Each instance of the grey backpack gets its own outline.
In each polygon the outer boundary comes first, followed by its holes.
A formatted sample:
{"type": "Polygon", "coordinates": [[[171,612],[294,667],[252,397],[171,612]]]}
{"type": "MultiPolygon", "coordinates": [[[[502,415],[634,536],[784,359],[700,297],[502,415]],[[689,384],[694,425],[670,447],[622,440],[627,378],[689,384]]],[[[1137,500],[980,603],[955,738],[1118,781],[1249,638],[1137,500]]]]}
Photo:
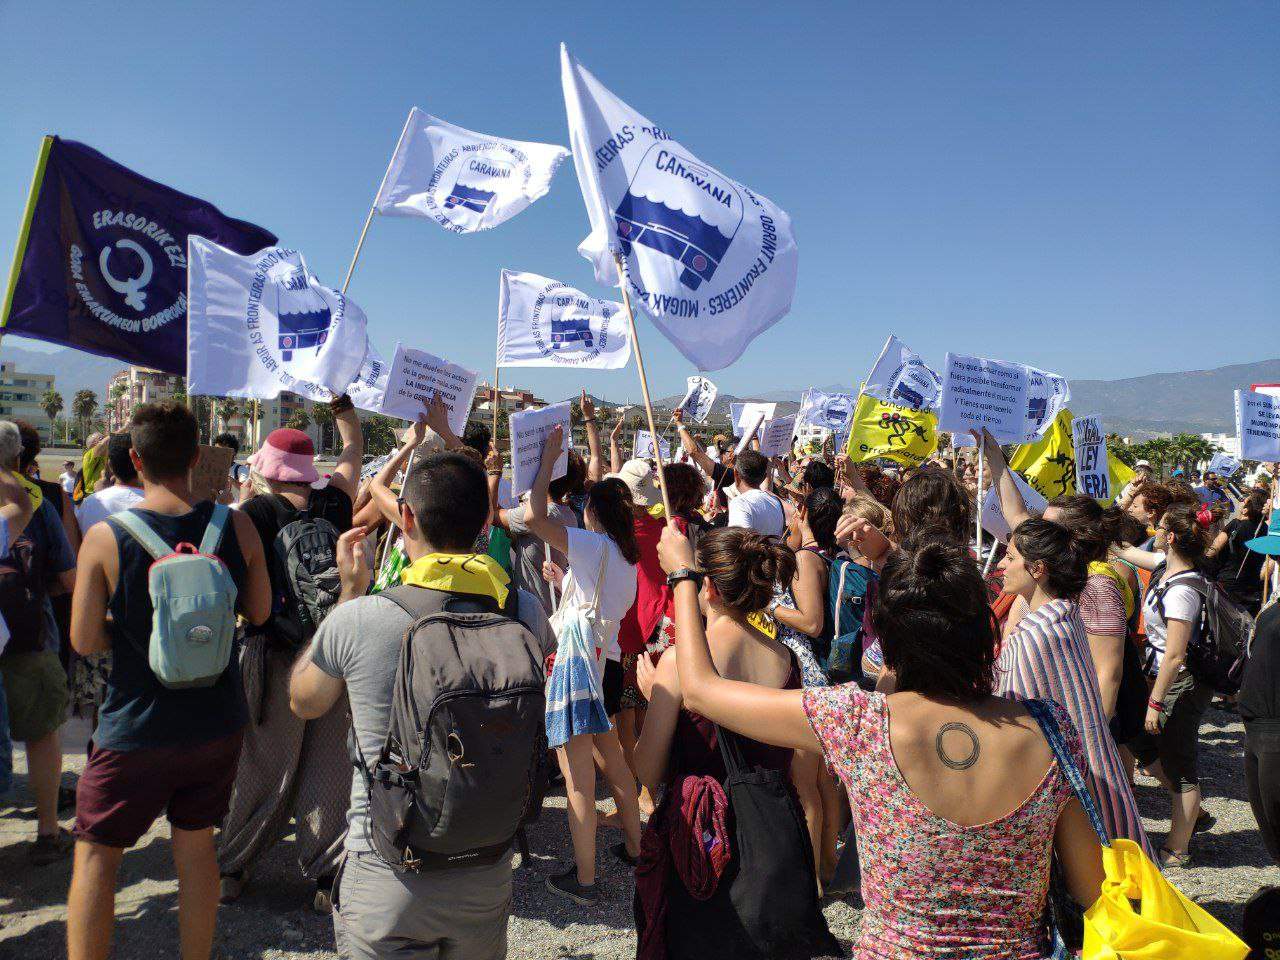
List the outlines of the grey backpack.
{"type": "Polygon", "coordinates": [[[389,730],[378,758],[368,766],[353,734],[353,761],[366,779],[369,803],[370,842],[376,853],[396,870],[407,872],[495,862],[507,852],[528,812],[546,746],[543,653],[537,638],[516,618],[517,591],[512,587],[503,611],[492,599],[401,585],[378,594],[397,604],[414,618],[404,635],[394,683],[389,730]]]}
{"type": "Polygon", "coordinates": [[[328,612],[336,605],[341,589],[336,558],[339,531],[330,521],[313,515],[308,508],[296,511],[281,497],[273,504],[282,523],[273,544],[278,583],[278,595],[274,598],[272,628],[288,646],[297,647],[310,641],[328,612]]]}

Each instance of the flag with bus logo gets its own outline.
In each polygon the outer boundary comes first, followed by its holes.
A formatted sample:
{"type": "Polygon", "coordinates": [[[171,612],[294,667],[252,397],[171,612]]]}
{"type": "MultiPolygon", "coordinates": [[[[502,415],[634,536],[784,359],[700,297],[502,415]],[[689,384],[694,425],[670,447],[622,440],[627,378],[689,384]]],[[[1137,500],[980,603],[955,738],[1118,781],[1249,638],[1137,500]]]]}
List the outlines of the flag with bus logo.
{"type": "Polygon", "coordinates": [[[490,229],[509,220],[547,193],[555,173],[569,152],[560,146],[494,137],[459,127],[412,107],[375,200],[375,209],[382,215],[428,217],[450,232],[462,234],[490,229]]]}
{"type": "Polygon", "coordinates": [[[622,257],[629,293],[679,351],[702,371],[718,370],[736,361],[755,337],[780,320],[790,309],[796,283],[798,254],[789,216],[769,200],[703,162],[666,132],[614,95],[561,47],[562,82],[575,165],[592,229],[578,251],[593,263],[598,283],[615,286],[620,283],[615,255],[622,257]]]}
{"type": "Polygon", "coordinates": [[[858,399],[845,452],[855,464],[880,458],[889,459],[907,466],[919,466],[938,449],[937,416],[928,410],[915,410],[890,404],[868,394],[864,394],[858,399]]]}
{"type": "Polygon", "coordinates": [[[299,251],[271,246],[245,257],[200,237],[189,238],[187,391],[191,394],[272,400],[285,390],[315,399],[344,393],[360,372],[367,353],[366,318],[362,310],[339,292],[317,282],[299,251]]]}
{"type": "Polygon", "coordinates": [[[626,366],[631,356],[631,344],[626,317],[620,303],[592,297],[561,282],[531,273],[523,273],[503,269],[500,278],[497,336],[497,365],[501,367],[571,367],[595,369],[618,369],[626,366]]]}
{"type": "MultiPolygon", "coordinates": [[[[1034,489],[1047,500],[1077,493],[1077,469],[1073,433],[1073,416],[1069,409],[1063,409],[1056,416],[1040,440],[1018,446],[1009,461],[1010,468],[1021,474],[1034,489]]],[[[1107,455],[1109,496],[1101,501],[1109,504],[1133,478],[1134,472],[1109,450],[1107,455]]]]}

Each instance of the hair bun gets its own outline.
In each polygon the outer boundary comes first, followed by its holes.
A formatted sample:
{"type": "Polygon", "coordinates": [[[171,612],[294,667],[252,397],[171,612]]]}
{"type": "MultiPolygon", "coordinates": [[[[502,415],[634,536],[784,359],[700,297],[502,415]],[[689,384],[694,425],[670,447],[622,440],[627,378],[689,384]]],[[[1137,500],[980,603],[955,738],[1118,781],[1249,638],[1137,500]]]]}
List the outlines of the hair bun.
{"type": "Polygon", "coordinates": [[[918,545],[914,552],[914,565],[916,574],[921,577],[931,579],[936,579],[941,576],[947,566],[952,551],[948,549],[948,544],[939,539],[928,539],[918,545]]]}

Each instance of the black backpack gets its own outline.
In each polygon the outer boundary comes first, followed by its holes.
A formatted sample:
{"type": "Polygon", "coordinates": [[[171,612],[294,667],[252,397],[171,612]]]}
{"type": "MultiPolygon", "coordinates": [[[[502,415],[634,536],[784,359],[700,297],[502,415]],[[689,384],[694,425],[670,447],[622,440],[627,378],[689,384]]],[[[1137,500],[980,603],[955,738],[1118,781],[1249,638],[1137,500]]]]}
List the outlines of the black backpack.
{"type": "Polygon", "coordinates": [[[389,730],[378,758],[369,767],[355,741],[353,760],[364,775],[369,794],[370,842],[377,854],[395,870],[406,872],[497,862],[509,849],[532,804],[541,761],[546,753],[543,653],[537,638],[516,617],[517,591],[513,588],[502,611],[492,599],[401,585],[380,593],[414,618],[404,635],[394,683],[389,730]]]}
{"type": "MultiPolygon", "coordinates": [[[[1234,695],[1239,690],[1247,657],[1254,619],[1250,613],[1234,601],[1218,583],[1210,583],[1197,571],[1187,570],[1176,574],[1154,589],[1162,619],[1164,615],[1164,598],[1169,588],[1180,583],[1193,588],[1202,598],[1199,629],[1194,630],[1185,661],[1186,668],[1196,680],[1225,696],[1234,695]]],[[[1153,583],[1164,571],[1159,568],[1153,575],[1153,583]]]]}
{"type": "Polygon", "coordinates": [[[33,540],[24,533],[11,543],[8,556],[0,560],[0,613],[9,629],[10,639],[5,649],[6,653],[33,653],[45,649],[48,633],[44,611],[45,583],[38,569],[40,565],[33,540]]]}
{"type": "Polygon", "coordinates": [[[336,605],[341,589],[336,557],[339,532],[331,521],[313,515],[308,507],[295,512],[287,500],[276,497],[273,504],[282,523],[272,544],[276,574],[274,578],[277,594],[273,601],[273,634],[290,647],[298,647],[310,641],[326,615],[336,605]]]}

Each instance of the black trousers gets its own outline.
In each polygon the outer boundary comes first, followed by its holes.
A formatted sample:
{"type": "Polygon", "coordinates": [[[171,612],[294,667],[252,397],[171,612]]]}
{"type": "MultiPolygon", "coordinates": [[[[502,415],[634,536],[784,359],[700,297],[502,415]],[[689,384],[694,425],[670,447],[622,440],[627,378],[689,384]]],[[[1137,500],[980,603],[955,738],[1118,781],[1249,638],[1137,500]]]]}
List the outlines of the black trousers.
{"type": "Polygon", "coordinates": [[[1250,803],[1261,834],[1269,854],[1276,863],[1280,865],[1280,720],[1260,720],[1245,721],[1245,776],[1250,803]]]}

